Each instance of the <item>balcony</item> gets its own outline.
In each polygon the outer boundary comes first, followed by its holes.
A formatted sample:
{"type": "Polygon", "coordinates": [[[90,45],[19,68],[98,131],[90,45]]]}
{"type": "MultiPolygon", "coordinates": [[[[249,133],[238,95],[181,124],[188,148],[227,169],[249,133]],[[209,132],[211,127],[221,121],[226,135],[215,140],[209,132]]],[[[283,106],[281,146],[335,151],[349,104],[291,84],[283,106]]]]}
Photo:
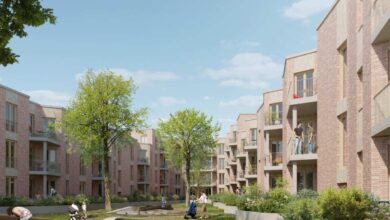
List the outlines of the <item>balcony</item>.
{"type": "Polygon", "coordinates": [[[257,140],[249,140],[244,147],[244,150],[257,150],[257,140]]]}
{"type": "Polygon", "coordinates": [[[235,157],[240,158],[246,158],[247,154],[247,152],[245,151],[243,146],[240,146],[237,151],[237,156],[235,157]]]}
{"type": "Polygon", "coordinates": [[[237,180],[236,176],[230,176],[230,179],[229,184],[232,185],[237,185],[237,180]]]}
{"type": "Polygon", "coordinates": [[[381,43],[389,40],[390,38],[390,1],[386,0],[378,0],[374,3],[373,8],[371,14],[373,17],[372,36],[371,36],[373,40],[373,44],[381,43]]]}
{"type": "Polygon", "coordinates": [[[269,113],[265,113],[264,116],[265,125],[264,130],[274,130],[281,129],[283,128],[283,124],[282,117],[283,117],[282,112],[273,112],[269,113]]]}
{"type": "Polygon", "coordinates": [[[139,184],[148,184],[149,183],[149,179],[148,176],[142,175],[138,177],[137,182],[139,184]]]}
{"type": "Polygon", "coordinates": [[[372,130],[372,136],[375,137],[390,136],[390,84],[389,84],[385,87],[374,96],[374,118],[372,130]]]}
{"type": "Polygon", "coordinates": [[[144,157],[140,157],[139,159],[138,157],[138,164],[143,165],[149,165],[149,158],[144,157]]]}
{"type": "Polygon", "coordinates": [[[305,80],[304,81],[304,85],[305,84],[307,88],[305,89],[298,89],[295,93],[294,90],[293,82],[290,83],[288,95],[289,104],[288,107],[288,117],[292,117],[292,106],[298,110],[300,118],[301,117],[311,115],[315,115],[317,112],[317,94],[316,92],[314,83],[313,78],[309,78],[305,80]]]}
{"type": "Polygon", "coordinates": [[[242,181],[246,181],[245,176],[245,170],[238,172],[237,181],[242,182],[242,181]]]}
{"type": "Polygon", "coordinates": [[[61,176],[61,167],[59,163],[50,161],[46,161],[46,165],[45,167],[45,162],[41,160],[34,160],[30,161],[30,174],[33,175],[46,175],[61,176]]]}
{"type": "Polygon", "coordinates": [[[168,185],[168,183],[167,179],[160,179],[160,185],[164,185],[164,186],[168,185]]]}
{"type": "Polygon", "coordinates": [[[160,169],[163,170],[167,170],[168,168],[168,164],[167,163],[164,163],[160,164],[160,169]]]}
{"type": "Polygon", "coordinates": [[[101,171],[93,172],[92,175],[92,180],[96,180],[99,181],[104,180],[104,177],[102,169],[101,171]]]}
{"type": "Polygon", "coordinates": [[[214,163],[213,165],[210,161],[208,162],[202,166],[201,171],[212,171],[216,170],[216,166],[214,163]]]}
{"type": "Polygon", "coordinates": [[[246,179],[253,178],[257,178],[257,167],[255,166],[251,166],[253,167],[248,167],[246,170],[245,177],[246,179]]]}
{"type": "Polygon", "coordinates": [[[282,170],[283,162],[283,152],[273,152],[266,156],[266,158],[264,170],[267,171],[273,171],[282,170]]]}
{"type": "Polygon", "coordinates": [[[295,138],[290,138],[288,145],[288,149],[287,150],[289,158],[288,159],[289,162],[308,161],[315,161],[318,159],[317,155],[317,151],[316,138],[314,135],[312,139],[309,143],[309,138],[306,134],[305,136],[304,134],[303,141],[301,141],[301,147],[299,152],[299,146],[295,138]]]}
{"type": "Polygon", "coordinates": [[[49,142],[55,145],[60,145],[60,143],[57,136],[55,132],[50,132],[38,131],[34,131],[36,132],[30,133],[30,141],[45,142],[49,142]]]}

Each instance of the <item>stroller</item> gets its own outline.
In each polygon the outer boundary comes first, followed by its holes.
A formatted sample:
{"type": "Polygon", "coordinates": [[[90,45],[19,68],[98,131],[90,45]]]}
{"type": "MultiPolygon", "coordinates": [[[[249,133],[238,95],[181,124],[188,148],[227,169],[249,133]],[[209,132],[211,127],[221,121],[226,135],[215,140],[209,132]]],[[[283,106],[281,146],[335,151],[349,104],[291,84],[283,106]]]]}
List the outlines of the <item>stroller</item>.
{"type": "Polygon", "coordinates": [[[188,218],[196,219],[196,216],[197,206],[195,201],[191,201],[189,208],[187,212],[184,216],[184,219],[190,219],[188,218]]]}
{"type": "Polygon", "coordinates": [[[78,211],[79,213],[79,209],[77,205],[73,203],[74,204],[70,205],[68,209],[70,220],[77,220],[79,218],[78,211]]]}

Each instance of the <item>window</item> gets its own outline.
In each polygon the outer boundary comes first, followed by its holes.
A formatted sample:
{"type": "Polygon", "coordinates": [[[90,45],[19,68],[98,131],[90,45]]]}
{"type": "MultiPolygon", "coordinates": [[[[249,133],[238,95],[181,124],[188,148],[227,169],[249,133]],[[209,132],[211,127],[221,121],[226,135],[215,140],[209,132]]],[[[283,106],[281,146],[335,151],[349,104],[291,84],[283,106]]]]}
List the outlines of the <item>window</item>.
{"type": "Polygon", "coordinates": [[[66,184],[65,193],[67,195],[69,195],[69,180],[66,180],[66,184]]]}
{"type": "Polygon", "coordinates": [[[176,188],[175,190],[175,194],[178,195],[180,195],[180,188],[176,188]]]}
{"type": "Polygon", "coordinates": [[[251,130],[250,128],[251,143],[253,146],[256,145],[257,145],[257,128],[252,128],[251,130]]]}
{"type": "Polygon", "coordinates": [[[140,143],[147,143],[147,136],[141,136],[140,141],[140,143]]]}
{"type": "Polygon", "coordinates": [[[225,165],[224,158],[219,158],[219,170],[223,170],[225,167],[224,168],[225,165]]]}
{"type": "Polygon", "coordinates": [[[280,125],[282,122],[282,117],[283,119],[282,112],[283,114],[282,107],[282,103],[275,103],[270,105],[270,111],[269,109],[270,114],[268,120],[268,124],[271,125],[280,125]]]}
{"type": "Polygon", "coordinates": [[[223,155],[224,153],[224,144],[219,144],[219,148],[218,149],[219,155],[223,155]]]}
{"type": "Polygon", "coordinates": [[[65,155],[66,159],[65,157],[66,161],[66,165],[65,170],[66,168],[66,174],[69,174],[69,155],[67,152],[65,155]]]}
{"type": "Polygon", "coordinates": [[[300,98],[312,96],[314,95],[314,90],[313,75],[313,71],[306,71],[308,72],[299,73],[295,75],[295,89],[294,98],[300,98]]]}
{"type": "Polygon", "coordinates": [[[130,165],[130,181],[134,180],[133,179],[133,167],[134,166],[130,165]]]}
{"type": "Polygon", "coordinates": [[[235,131],[233,131],[233,135],[232,142],[236,142],[237,138],[237,132],[235,131]]]}
{"type": "Polygon", "coordinates": [[[16,132],[17,130],[17,106],[11,103],[6,102],[6,130],[12,132],[16,132]]]}
{"type": "Polygon", "coordinates": [[[43,131],[45,132],[49,132],[53,131],[55,123],[55,118],[51,118],[45,117],[43,119],[43,131]]]}
{"type": "Polygon", "coordinates": [[[241,145],[242,147],[247,145],[247,143],[246,139],[241,139],[241,145]]]}
{"type": "Polygon", "coordinates": [[[219,184],[224,184],[224,175],[225,174],[221,173],[219,175],[219,184]]]}
{"type": "Polygon", "coordinates": [[[33,134],[35,130],[35,116],[34,114],[30,114],[29,121],[29,130],[30,134],[33,134]]]}
{"type": "Polygon", "coordinates": [[[6,140],[6,167],[9,168],[15,168],[16,163],[15,158],[15,148],[16,142],[11,140],[6,140]]]}
{"type": "Polygon", "coordinates": [[[118,183],[118,187],[121,187],[121,172],[119,169],[118,174],[118,181],[117,179],[118,183]]]}
{"type": "Polygon", "coordinates": [[[178,186],[180,185],[180,174],[175,174],[175,185],[178,186]]]}
{"type": "Polygon", "coordinates": [[[6,177],[6,197],[14,197],[15,195],[15,177],[6,177]]]}
{"type": "Polygon", "coordinates": [[[85,176],[85,167],[84,163],[82,159],[80,159],[80,165],[79,163],[80,171],[80,176],[85,176]]]}
{"type": "Polygon", "coordinates": [[[118,164],[120,167],[121,163],[121,150],[118,150],[117,161],[118,159],[118,164]]]}
{"type": "Polygon", "coordinates": [[[339,51],[340,57],[339,62],[340,62],[339,66],[340,70],[340,92],[341,93],[340,96],[342,98],[346,97],[346,92],[347,74],[347,46],[345,42],[340,48],[339,51]]]}
{"type": "Polygon", "coordinates": [[[85,194],[86,184],[85,182],[80,182],[80,192],[81,194],[85,194]]]}

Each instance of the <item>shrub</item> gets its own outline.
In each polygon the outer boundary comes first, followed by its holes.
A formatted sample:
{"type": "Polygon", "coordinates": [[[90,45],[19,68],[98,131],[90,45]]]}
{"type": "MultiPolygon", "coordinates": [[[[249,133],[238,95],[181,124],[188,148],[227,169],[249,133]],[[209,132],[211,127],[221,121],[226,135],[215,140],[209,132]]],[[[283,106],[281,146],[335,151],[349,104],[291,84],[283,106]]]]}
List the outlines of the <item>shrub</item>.
{"type": "Polygon", "coordinates": [[[111,198],[111,202],[114,203],[123,203],[128,201],[129,200],[125,197],[120,196],[116,195],[112,195],[111,198]]]}
{"type": "Polygon", "coordinates": [[[319,219],[318,213],[318,208],[316,200],[311,198],[298,198],[291,201],[291,202],[286,205],[282,212],[282,215],[285,220],[308,220],[319,219]]]}
{"type": "Polygon", "coordinates": [[[322,192],[319,197],[319,204],[321,212],[321,217],[325,219],[340,220],[363,220],[367,218],[370,210],[370,206],[372,203],[368,195],[359,190],[352,188],[343,188],[339,189],[329,188],[322,192]]]}
{"type": "Polygon", "coordinates": [[[16,198],[10,197],[0,197],[0,206],[11,206],[15,205],[16,201],[16,198]]]}
{"type": "Polygon", "coordinates": [[[176,201],[180,199],[180,196],[176,194],[175,194],[173,195],[172,196],[172,200],[176,201]]]}
{"type": "Polygon", "coordinates": [[[390,205],[388,204],[380,203],[380,200],[377,198],[371,195],[369,195],[369,198],[371,202],[369,210],[367,214],[369,219],[374,220],[390,219],[390,205]]]}
{"type": "Polygon", "coordinates": [[[261,202],[259,208],[258,206],[258,211],[262,212],[273,213],[280,213],[289,202],[291,201],[292,197],[290,193],[289,192],[282,188],[276,188],[272,190],[267,194],[266,193],[264,200],[261,202]]]}
{"type": "Polygon", "coordinates": [[[318,196],[318,192],[312,190],[306,189],[302,189],[304,190],[300,190],[297,194],[297,197],[300,198],[317,198],[318,196]]]}

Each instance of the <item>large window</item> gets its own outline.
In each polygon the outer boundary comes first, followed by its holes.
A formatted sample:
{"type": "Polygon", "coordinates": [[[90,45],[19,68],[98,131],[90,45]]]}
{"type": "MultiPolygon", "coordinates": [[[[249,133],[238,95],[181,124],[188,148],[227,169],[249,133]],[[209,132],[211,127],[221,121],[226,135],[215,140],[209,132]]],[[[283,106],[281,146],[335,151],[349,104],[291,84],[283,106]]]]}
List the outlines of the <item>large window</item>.
{"type": "Polygon", "coordinates": [[[221,173],[219,175],[219,184],[224,184],[224,179],[225,181],[224,176],[224,175],[225,174],[221,173]]]}
{"type": "Polygon", "coordinates": [[[306,71],[308,72],[299,73],[295,75],[295,91],[294,98],[300,98],[312,96],[314,95],[314,90],[313,75],[313,71],[306,71]]]}
{"type": "Polygon", "coordinates": [[[6,140],[6,167],[9,168],[15,168],[16,163],[15,158],[15,148],[16,142],[11,140],[6,140]]]}
{"type": "Polygon", "coordinates": [[[224,144],[219,144],[218,151],[219,155],[223,155],[224,153],[224,144]]]}
{"type": "Polygon", "coordinates": [[[43,119],[43,131],[46,132],[50,132],[54,131],[55,119],[56,118],[50,118],[46,117],[44,118],[43,119]]]}
{"type": "Polygon", "coordinates": [[[275,103],[270,105],[270,114],[268,120],[267,120],[269,125],[278,125],[282,123],[282,112],[283,114],[282,107],[282,103],[275,103]]]}
{"type": "Polygon", "coordinates": [[[84,162],[81,158],[80,161],[80,166],[79,164],[80,170],[80,176],[85,176],[85,171],[86,173],[85,169],[86,171],[85,167],[84,162]]]}
{"type": "Polygon", "coordinates": [[[219,158],[219,170],[223,170],[225,165],[225,163],[224,158],[219,158]]]}
{"type": "Polygon", "coordinates": [[[11,197],[15,196],[15,177],[6,177],[6,197],[11,197]]]}
{"type": "Polygon", "coordinates": [[[257,128],[254,128],[250,129],[250,135],[251,141],[251,145],[256,145],[257,143],[257,128]]]}
{"type": "Polygon", "coordinates": [[[30,134],[33,134],[35,130],[35,116],[34,114],[30,114],[29,119],[29,130],[30,134]]]}
{"type": "Polygon", "coordinates": [[[7,131],[16,132],[17,130],[17,106],[11,103],[8,103],[7,101],[6,106],[6,121],[5,119],[6,125],[6,129],[7,131]]]}

